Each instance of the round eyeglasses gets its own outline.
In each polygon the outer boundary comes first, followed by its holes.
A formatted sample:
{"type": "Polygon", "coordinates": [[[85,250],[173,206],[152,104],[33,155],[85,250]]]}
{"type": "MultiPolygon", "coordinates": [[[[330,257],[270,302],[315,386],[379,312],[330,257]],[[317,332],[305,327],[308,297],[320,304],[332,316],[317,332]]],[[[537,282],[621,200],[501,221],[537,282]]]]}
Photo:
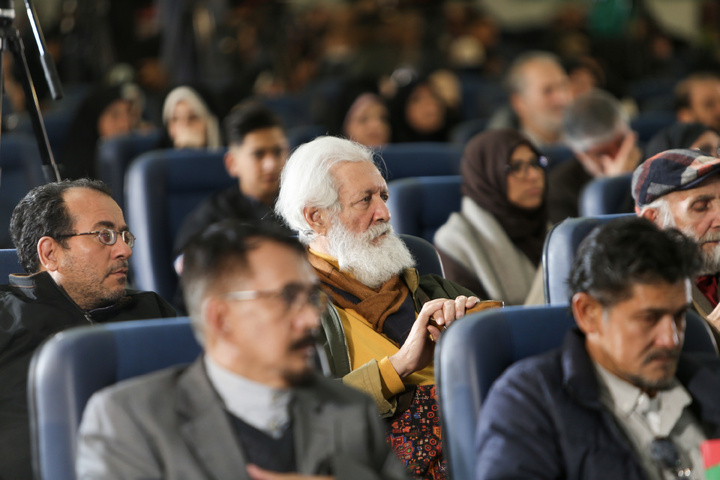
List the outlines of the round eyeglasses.
{"type": "Polygon", "coordinates": [[[506,165],[507,174],[512,175],[518,179],[522,179],[526,178],[531,167],[536,170],[542,170],[546,168],[548,164],[547,157],[541,156],[535,160],[524,162],[526,161],[512,161],[506,165]]]}
{"type": "Polygon", "coordinates": [[[75,236],[96,235],[100,242],[106,245],[114,245],[117,241],[119,235],[125,243],[131,248],[134,248],[135,237],[132,233],[126,230],[121,232],[106,228],[104,228],[99,230],[87,232],[62,235],[55,237],[58,239],[66,238],[75,236]]]}
{"type": "Polygon", "coordinates": [[[285,312],[289,312],[298,310],[306,305],[310,305],[318,311],[321,312],[325,310],[328,304],[328,298],[320,289],[319,285],[305,285],[297,283],[291,283],[278,290],[270,290],[260,291],[256,290],[246,291],[234,291],[225,293],[222,296],[231,300],[240,301],[260,299],[264,298],[279,299],[282,303],[285,312]]]}

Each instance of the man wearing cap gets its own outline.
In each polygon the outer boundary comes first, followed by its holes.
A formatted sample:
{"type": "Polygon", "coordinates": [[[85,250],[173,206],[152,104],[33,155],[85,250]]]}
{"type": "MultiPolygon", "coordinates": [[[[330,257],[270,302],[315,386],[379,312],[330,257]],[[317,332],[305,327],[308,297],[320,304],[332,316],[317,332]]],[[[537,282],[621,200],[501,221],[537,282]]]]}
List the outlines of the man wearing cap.
{"type": "Polygon", "coordinates": [[[675,227],[696,241],[701,248],[703,263],[700,275],[694,278],[692,285],[693,308],[710,323],[716,340],[720,342],[720,309],[718,305],[718,274],[720,270],[720,175],[720,159],[706,155],[699,151],[675,149],[662,152],[650,158],[635,169],[632,181],[632,193],[637,214],[652,221],[660,228],[675,227]]]}

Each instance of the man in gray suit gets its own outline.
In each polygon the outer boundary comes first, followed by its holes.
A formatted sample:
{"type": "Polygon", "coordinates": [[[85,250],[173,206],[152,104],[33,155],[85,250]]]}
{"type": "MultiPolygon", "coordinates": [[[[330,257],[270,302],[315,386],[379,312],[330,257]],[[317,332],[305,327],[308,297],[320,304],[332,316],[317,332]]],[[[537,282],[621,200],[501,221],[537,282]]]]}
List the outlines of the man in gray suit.
{"type": "Polygon", "coordinates": [[[206,353],[189,367],[175,367],[110,387],[93,396],[86,408],[80,430],[77,464],[78,478],[127,479],[269,479],[282,478],[405,479],[405,471],[384,440],[384,430],[371,400],[360,392],[315,374],[312,365],[315,354],[315,333],[326,302],[300,243],[272,225],[228,220],[211,226],[185,247],[182,284],[195,331],[206,353]]]}

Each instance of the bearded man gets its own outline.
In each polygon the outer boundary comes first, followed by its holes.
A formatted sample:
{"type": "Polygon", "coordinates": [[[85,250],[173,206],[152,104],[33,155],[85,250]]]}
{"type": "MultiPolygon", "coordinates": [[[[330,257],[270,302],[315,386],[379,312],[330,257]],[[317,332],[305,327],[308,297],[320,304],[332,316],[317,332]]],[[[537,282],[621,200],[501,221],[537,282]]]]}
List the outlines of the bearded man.
{"type": "Polygon", "coordinates": [[[715,175],[720,171],[720,159],[706,155],[700,151],[676,149],[662,152],[648,159],[634,170],[632,182],[632,192],[637,215],[648,219],[661,228],[676,228],[697,242],[701,249],[703,265],[699,276],[694,278],[692,284],[692,294],[693,308],[709,322],[716,340],[720,345],[720,309],[718,305],[718,274],[720,270],[720,176],[715,175]]]}
{"type": "Polygon", "coordinates": [[[435,342],[443,329],[467,313],[491,306],[501,306],[500,302],[482,302],[467,289],[434,275],[418,275],[413,257],[389,224],[390,215],[386,205],[388,197],[387,185],[374,162],[372,150],[348,140],[332,137],[320,137],[299,147],[289,158],[281,176],[281,189],[275,209],[291,228],[298,231],[300,241],[308,247],[310,261],[333,305],[321,318],[326,348],[332,372],[347,384],[363,390],[374,399],[381,415],[391,418],[389,441],[412,474],[419,478],[446,478],[435,398],[433,358],[435,342]]]}

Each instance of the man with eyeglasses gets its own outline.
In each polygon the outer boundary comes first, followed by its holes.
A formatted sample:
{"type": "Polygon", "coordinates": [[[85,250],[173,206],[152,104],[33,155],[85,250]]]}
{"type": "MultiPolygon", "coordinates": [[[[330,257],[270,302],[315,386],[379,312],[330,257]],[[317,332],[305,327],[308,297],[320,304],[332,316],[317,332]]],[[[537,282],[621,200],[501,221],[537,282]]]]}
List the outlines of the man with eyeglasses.
{"type": "MultiPolygon", "coordinates": [[[[637,135],[630,128],[627,118],[619,101],[608,93],[600,90],[593,90],[577,97],[564,113],[562,129],[564,141],[573,152],[574,158],[561,163],[548,172],[548,201],[550,221],[555,224],[569,217],[577,217],[579,213],[579,201],[582,191],[589,182],[595,178],[621,175],[633,171],[641,158],[641,152],[637,144],[637,135]]],[[[632,202],[628,195],[624,208],[629,214],[632,210],[632,202]]]]}
{"type": "Polygon", "coordinates": [[[213,225],[189,241],[184,251],[184,266],[181,281],[195,332],[205,353],[189,366],[175,367],[110,387],[91,397],[80,427],[77,466],[78,479],[193,478],[272,480],[276,479],[404,479],[406,473],[384,440],[383,428],[370,398],[355,390],[314,373],[313,365],[319,317],[327,304],[301,244],[280,227],[266,222],[242,223],[230,219],[213,225]]]}
{"type": "Polygon", "coordinates": [[[700,445],[707,439],[720,438],[720,367],[717,356],[683,352],[687,311],[691,305],[690,282],[701,263],[696,244],[676,230],[660,230],[647,220],[631,216],[609,222],[591,233],[579,247],[570,273],[571,308],[578,328],[568,331],[561,348],[514,364],[493,384],[480,413],[477,435],[476,479],[619,479],[630,480],[705,479],[700,445]]]}
{"type": "Polygon", "coordinates": [[[695,150],[676,149],[662,152],[644,161],[633,173],[632,190],[637,215],[648,219],[661,228],[677,228],[700,245],[703,263],[698,275],[691,280],[692,308],[708,321],[716,339],[720,345],[720,315],[718,281],[720,270],[720,174],[720,159],[695,150]]]}
{"type": "Polygon", "coordinates": [[[128,260],[132,253],[134,238],[127,228],[122,211],[110,195],[109,189],[99,181],[82,179],[47,184],[33,189],[19,202],[12,215],[10,231],[21,264],[27,273],[10,275],[8,285],[0,285],[0,401],[0,478],[32,478],[26,390],[29,363],[36,348],[46,339],[56,333],[72,327],[97,323],[175,316],[173,308],[155,293],[127,290],[128,260]]]}

